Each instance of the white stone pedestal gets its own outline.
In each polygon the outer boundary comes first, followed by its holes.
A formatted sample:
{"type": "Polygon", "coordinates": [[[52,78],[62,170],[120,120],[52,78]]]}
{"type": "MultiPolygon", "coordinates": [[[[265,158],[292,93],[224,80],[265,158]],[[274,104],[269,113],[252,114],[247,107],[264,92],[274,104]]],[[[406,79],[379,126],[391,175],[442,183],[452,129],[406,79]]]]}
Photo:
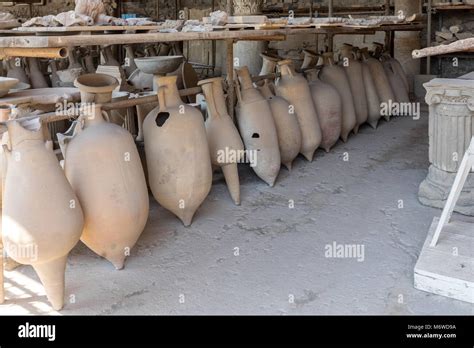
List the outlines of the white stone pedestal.
{"type": "MultiPolygon", "coordinates": [[[[423,85],[427,91],[425,100],[429,106],[429,160],[431,164],[427,178],[421,184],[419,190],[419,199],[422,204],[439,208],[443,208],[450,191],[463,156],[469,146],[471,139],[474,135],[474,80],[458,79],[447,79],[437,78],[423,85]]],[[[470,173],[455,210],[462,214],[474,216],[474,175],[470,173]]]]}

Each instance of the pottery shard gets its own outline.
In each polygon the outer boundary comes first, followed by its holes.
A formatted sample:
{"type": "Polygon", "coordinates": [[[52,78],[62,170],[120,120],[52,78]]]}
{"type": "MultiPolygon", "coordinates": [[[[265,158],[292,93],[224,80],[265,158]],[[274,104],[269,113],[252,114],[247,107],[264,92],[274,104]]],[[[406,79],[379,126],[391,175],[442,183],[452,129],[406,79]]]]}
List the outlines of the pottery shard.
{"type": "Polygon", "coordinates": [[[59,24],[55,19],[55,15],[47,15],[49,16],[38,17],[34,17],[22,24],[23,27],[32,27],[32,26],[49,27],[58,26],[59,24]]]}
{"type": "Polygon", "coordinates": [[[58,23],[59,25],[67,27],[72,26],[85,26],[92,25],[94,24],[94,20],[90,17],[85,15],[75,13],[74,11],[67,11],[69,12],[64,12],[59,14],[55,16],[54,21],[58,23]]]}

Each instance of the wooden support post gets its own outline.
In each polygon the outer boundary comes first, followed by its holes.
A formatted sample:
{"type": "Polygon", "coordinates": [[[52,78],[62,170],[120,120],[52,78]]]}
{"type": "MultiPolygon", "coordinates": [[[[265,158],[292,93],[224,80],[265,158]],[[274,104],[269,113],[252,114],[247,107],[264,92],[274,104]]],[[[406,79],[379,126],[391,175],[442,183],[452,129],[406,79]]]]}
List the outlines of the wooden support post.
{"type": "Polygon", "coordinates": [[[228,112],[232,119],[234,119],[234,107],[235,99],[234,101],[235,95],[234,97],[235,92],[234,87],[234,47],[233,48],[234,42],[233,38],[226,40],[226,48],[227,56],[226,54],[227,74],[227,98],[228,112]]]}
{"type": "MultiPolygon", "coordinates": [[[[432,19],[432,0],[428,0],[427,3],[427,47],[431,47],[432,19]]],[[[426,74],[429,75],[431,74],[431,59],[428,55],[426,63],[426,74]]]]}
{"type": "Polygon", "coordinates": [[[432,240],[429,247],[435,247],[438,241],[441,232],[444,226],[449,222],[464,185],[471,170],[474,166],[474,136],[471,141],[470,145],[462,161],[457,174],[450,193],[447,200],[437,227],[432,240]]]}
{"type": "Polygon", "coordinates": [[[389,16],[390,14],[390,0],[385,0],[385,7],[384,5],[385,9],[384,7],[385,12],[385,16],[389,16]]]}
{"type": "MultiPolygon", "coordinates": [[[[328,43],[328,51],[331,52],[333,51],[333,35],[332,33],[328,33],[327,35],[328,43]]],[[[328,7],[328,16],[329,18],[333,17],[333,0],[329,0],[328,7]]]]}

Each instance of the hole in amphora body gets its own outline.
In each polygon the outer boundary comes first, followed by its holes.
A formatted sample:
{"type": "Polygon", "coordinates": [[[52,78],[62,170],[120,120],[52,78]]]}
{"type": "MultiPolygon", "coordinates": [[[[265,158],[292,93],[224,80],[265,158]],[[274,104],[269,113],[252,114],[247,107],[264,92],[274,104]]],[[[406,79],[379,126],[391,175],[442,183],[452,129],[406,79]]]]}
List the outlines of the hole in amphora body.
{"type": "Polygon", "coordinates": [[[253,133],[252,137],[253,139],[257,139],[261,137],[260,136],[259,133],[253,133]]]}
{"type": "Polygon", "coordinates": [[[155,120],[156,124],[158,127],[162,127],[165,123],[169,117],[171,115],[167,112],[160,112],[157,116],[155,120]]]}

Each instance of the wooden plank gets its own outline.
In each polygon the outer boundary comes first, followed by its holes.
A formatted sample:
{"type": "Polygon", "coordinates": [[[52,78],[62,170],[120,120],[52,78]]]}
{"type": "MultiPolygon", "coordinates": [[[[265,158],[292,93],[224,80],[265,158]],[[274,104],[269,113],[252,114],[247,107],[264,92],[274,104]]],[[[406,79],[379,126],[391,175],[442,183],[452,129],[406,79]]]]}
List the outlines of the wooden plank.
{"type": "Polygon", "coordinates": [[[59,33],[66,32],[81,32],[85,31],[89,32],[100,31],[98,32],[109,31],[138,31],[159,30],[163,27],[159,25],[137,26],[129,26],[131,25],[123,26],[99,26],[72,26],[66,27],[62,26],[58,27],[20,27],[11,31],[27,32],[40,33],[46,32],[44,33],[59,32],[59,33]]]}
{"type": "Polygon", "coordinates": [[[439,244],[435,247],[430,247],[430,242],[440,219],[435,217],[431,225],[426,240],[414,269],[414,285],[417,289],[456,299],[474,304],[474,220],[466,218],[464,221],[454,221],[446,226],[440,239],[439,244]]]}
{"type": "Polygon", "coordinates": [[[424,48],[419,50],[415,50],[411,53],[413,58],[421,58],[425,57],[457,52],[474,51],[474,38],[469,38],[471,39],[459,40],[450,44],[431,47],[424,48]]]}
{"type": "Polygon", "coordinates": [[[148,33],[140,33],[132,34],[126,33],[119,35],[113,34],[91,35],[92,36],[78,35],[24,36],[4,36],[0,37],[0,47],[61,47],[118,44],[153,43],[162,42],[184,41],[197,40],[224,40],[228,39],[241,40],[260,38],[264,41],[275,35],[321,34],[352,34],[356,35],[363,34],[372,34],[379,30],[383,31],[400,30],[420,30],[424,27],[420,25],[395,25],[385,27],[365,29],[358,29],[343,27],[321,28],[286,28],[267,30],[238,30],[234,31],[230,30],[204,32],[148,33]]]}

